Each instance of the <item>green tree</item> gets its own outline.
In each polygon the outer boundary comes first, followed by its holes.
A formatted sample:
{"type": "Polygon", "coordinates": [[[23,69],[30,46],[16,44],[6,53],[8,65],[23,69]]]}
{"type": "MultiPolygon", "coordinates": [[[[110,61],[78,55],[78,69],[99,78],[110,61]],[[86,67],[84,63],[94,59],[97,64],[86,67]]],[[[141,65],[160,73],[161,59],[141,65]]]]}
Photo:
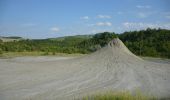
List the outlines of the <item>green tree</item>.
{"type": "Polygon", "coordinates": [[[3,51],[0,47],[0,56],[2,56],[3,52],[3,51]]]}
{"type": "Polygon", "coordinates": [[[94,35],[93,38],[96,43],[102,45],[100,46],[105,46],[108,42],[112,40],[112,39],[117,37],[115,33],[105,32],[103,33],[99,33],[94,35]]]}

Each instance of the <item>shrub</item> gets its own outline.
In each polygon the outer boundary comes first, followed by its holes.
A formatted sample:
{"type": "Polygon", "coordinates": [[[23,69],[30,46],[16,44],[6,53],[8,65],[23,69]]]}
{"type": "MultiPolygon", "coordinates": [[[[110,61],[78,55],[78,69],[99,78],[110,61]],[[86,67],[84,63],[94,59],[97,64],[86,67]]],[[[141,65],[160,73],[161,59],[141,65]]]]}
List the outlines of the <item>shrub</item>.
{"type": "Polygon", "coordinates": [[[3,53],[3,51],[0,47],[0,55],[4,54],[3,53]]]}
{"type": "Polygon", "coordinates": [[[46,52],[42,55],[49,55],[49,52],[46,52]]]}

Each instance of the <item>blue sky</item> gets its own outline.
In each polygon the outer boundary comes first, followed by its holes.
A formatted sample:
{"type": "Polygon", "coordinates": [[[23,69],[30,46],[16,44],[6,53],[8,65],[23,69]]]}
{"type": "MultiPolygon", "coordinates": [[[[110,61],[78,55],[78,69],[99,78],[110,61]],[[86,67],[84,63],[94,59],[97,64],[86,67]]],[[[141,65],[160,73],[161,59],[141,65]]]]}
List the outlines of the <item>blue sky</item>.
{"type": "Polygon", "coordinates": [[[71,35],[92,34],[105,31],[109,31],[119,33],[126,31],[133,30],[137,30],[144,29],[148,27],[155,28],[162,27],[160,28],[170,29],[170,5],[170,0],[0,0],[0,13],[1,11],[0,20],[0,36],[20,36],[26,38],[45,38],[65,36],[71,35]]]}

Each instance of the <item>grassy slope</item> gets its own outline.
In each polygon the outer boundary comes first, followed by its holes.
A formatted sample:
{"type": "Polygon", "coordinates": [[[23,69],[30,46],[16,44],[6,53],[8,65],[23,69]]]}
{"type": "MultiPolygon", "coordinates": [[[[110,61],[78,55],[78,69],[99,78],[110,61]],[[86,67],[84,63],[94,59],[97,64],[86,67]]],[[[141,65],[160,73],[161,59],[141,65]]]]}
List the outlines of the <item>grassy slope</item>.
{"type": "Polygon", "coordinates": [[[151,96],[146,96],[139,92],[135,92],[137,93],[132,95],[130,92],[126,91],[127,92],[116,92],[108,91],[110,92],[103,93],[99,93],[92,95],[83,97],[79,100],[159,100],[155,97],[151,96]]]}

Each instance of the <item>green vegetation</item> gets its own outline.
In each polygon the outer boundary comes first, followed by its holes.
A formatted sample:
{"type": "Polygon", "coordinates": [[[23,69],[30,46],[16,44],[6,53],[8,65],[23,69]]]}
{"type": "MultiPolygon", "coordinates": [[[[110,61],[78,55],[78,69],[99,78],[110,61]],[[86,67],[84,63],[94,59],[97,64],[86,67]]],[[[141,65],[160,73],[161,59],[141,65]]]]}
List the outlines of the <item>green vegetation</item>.
{"type": "Polygon", "coordinates": [[[104,93],[100,93],[95,95],[87,96],[86,96],[79,100],[159,100],[154,97],[152,96],[147,96],[143,95],[139,92],[138,92],[134,95],[133,95],[129,92],[117,92],[119,93],[112,92],[108,92],[104,93]]]}
{"type": "Polygon", "coordinates": [[[44,52],[39,52],[33,51],[35,52],[6,52],[1,55],[1,56],[6,58],[10,57],[23,56],[39,56],[44,54],[44,52]]]}
{"type": "Polygon", "coordinates": [[[0,43],[0,47],[3,51],[8,52],[32,52],[34,51],[49,52],[66,53],[79,53],[78,49],[74,46],[76,45],[82,41],[83,41],[83,39],[77,38],[66,38],[62,41],[46,39],[38,40],[25,40],[10,42],[4,42],[0,43]]]}
{"type": "Polygon", "coordinates": [[[2,56],[3,52],[1,48],[0,49],[0,56],[2,56]]]}
{"type": "MultiPolygon", "coordinates": [[[[18,41],[10,41],[6,42],[0,41],[0,55],[2,55],[2,53],[15,52],[43,52],[44,55],[54,55],[58,53],[64,53],[71,54],[78,53],[83,54],[87,54],[95,51],[106,45],[108,42],[114,38],[119,37],[131,51],[137,55],[141,56],[145,56],[160,57],[170,58],[170,30],[160,29],[151,29],[149,28],[145,30],[125,32],[121,34],[116,34],[113,32],[106,32],[100,33],[93,35],[85,35],[69,36],[56,38],[44,39],[34,39],[30,40],[28,39],[26,40],[22,39],[18,41]]],[[[11,37],[14,38],[21,38],[19,37],[11,37]]]]}
{"type": "Polygon", "coordinates": [[[147,28],[149,29],[144,30],[128,32],[124,32],[124,33],[119,35],[119,37],[131,51],[137,55],[144,56],[159,57],[163,57],[170,58],[170,30],[162,29],[153,29],[147,28]]]}
{"type": "Polygon", "coordinates": [[[82,50],[82,53],[88,53],[93,52],[108,44],[108,42],[112,40],[113,38],[117,38],[116,34],[113,32],[114,33],[105,32],[101,33],[95,34],[92,38],[88,39],[85,40],[80,43],[79,43],[77,47],[82,50]]]}
{"type": "Polygon", "coordinates": [[[9,42],[0,42],[0,48],[5,52],[39,52],[45,52],[44,56],[45,55],[47,55],[52,52],[53,54],[58,53],[66,53],[70,54],[75,53],[81,53],[86,54],[84,53],[89,53],[91,52],[89,48],[93,46],[98,43],[102,45],[107,44],[107,42],[111,40],[112,38],[110,33],[106,32],[108,33],[104,32],[106,33],[99,35],[101,34],[94,35],[93,37],[91,36],[72,36],[53,39],[40,39],[28,40],[30,39],[17,41],[9,42]],[[85,45],[88,45],[89,49],[85,47],[85,45]],[[88,42],[89,40],[90,42],[90,43],[88,42]],[[104,36],[106,37],[103,37],[104,36]]]}
{"type": "Polygon", "coordinates": [[[49,53],[45,52],[40,52],[35,51],[31,52],[6,52],[2,54],[0,54],[0,57],[5,58],[17,57],[24,56],[63,56],[67,57],[76,56],[81,56],[85,54],[82,54],[76,53],[72,54],[62,53],[57,53],[53,54],[53,52],[47,52],[49,53]]]}

